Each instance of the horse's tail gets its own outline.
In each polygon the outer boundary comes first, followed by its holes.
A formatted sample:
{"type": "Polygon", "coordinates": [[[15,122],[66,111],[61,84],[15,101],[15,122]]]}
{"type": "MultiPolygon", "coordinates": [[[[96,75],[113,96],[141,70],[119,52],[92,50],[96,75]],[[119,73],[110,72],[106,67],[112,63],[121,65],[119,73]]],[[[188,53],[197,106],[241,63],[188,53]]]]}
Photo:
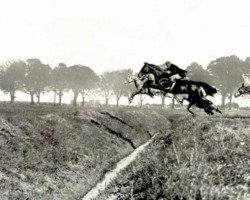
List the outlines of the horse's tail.
{"type": "Polygon", "coordinates": [[[217,89],[208,84],[204,82],[198,81],[197,84],[199,86],[203,87],[203,88],[205,91],[207,95],[212,96],[213,96],[217,93],[217,89]]]}

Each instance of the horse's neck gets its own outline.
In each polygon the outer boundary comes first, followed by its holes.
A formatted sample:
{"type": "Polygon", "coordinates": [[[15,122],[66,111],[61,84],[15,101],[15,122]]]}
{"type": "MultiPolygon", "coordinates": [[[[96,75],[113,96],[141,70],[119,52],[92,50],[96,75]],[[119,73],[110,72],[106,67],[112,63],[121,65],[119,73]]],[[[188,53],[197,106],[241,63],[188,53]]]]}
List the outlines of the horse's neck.
{"type": "Polygon", "coordinates": [[[155,75],[158,75],[162,73],[164,70],[159,67],[159,66],[151,64],[148,65],[148,67],[153,71],[151,72],[155,75]]]}

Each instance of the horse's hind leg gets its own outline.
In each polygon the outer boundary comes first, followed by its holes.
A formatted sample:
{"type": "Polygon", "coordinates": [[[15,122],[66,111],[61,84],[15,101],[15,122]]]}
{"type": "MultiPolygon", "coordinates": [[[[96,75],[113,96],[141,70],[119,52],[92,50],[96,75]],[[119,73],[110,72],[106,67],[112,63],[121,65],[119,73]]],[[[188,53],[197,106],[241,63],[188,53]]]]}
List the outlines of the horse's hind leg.
{"type": "Polygon", "coordinates": [[[187,110],[193,115],[193,117],[197,116],[189,109],[192,107],[193,103],[189,103],[188,108],[187,106],[187,110]]]}

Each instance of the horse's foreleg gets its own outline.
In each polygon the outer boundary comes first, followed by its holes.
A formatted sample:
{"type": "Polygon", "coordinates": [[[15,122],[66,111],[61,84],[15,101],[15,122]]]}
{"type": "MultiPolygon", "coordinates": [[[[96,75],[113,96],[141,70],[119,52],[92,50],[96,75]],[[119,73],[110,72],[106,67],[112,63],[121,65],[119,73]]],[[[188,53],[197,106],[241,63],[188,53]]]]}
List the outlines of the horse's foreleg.
{"type": "Polygon", "coordinates": [[[182,98],[177,95],[174,95],[174,97],[176,100],[176,101],[182,105],[183,105],[184,100],[188,100],[187,101],[189,100],[188,97],[185,96],[183,97],[182,98]]]}
{"type": "Polygon", "coordinates": [[[193,103],[189,103],[189,104],[187,108],[187,109],[193,116],[194,118],[195,116],[195,115],[190,109],[194,104],[193,103]]]}
{"type": "Polygon", "coordinates": [[[180,104],[182,105],[183,103],[184,98],[182,99],[180,99],[178,95],[174,95],[174,99],[180,104]]]}
{"type": "Polygon", "coordinates": [[[134,96],[136,96],[136,95],[141,93],[142,91],[142,89],[140,89],[131,94],[130,98],[129,99],[130,104],[133,100],[134,96]]]}

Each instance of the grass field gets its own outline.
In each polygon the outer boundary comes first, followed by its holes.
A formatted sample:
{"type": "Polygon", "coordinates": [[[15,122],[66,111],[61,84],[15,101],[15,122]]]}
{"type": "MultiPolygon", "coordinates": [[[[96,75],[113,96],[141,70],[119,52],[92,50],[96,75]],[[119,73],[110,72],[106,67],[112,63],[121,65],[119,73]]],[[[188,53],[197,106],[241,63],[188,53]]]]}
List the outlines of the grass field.
{"type": "Polygon", "coordinates": [[[103,177],[106,172],[111,170],[117,162],[130,153],[137,147],[147,141],[156,133],[160,133],[135,162],[128,166],[98,199],[106,199],[112,194],[119,199],[235,199],[246,199],[249,192],[250,178],[250,161],[249,157],[250,143],[250,115],[247,111],[231,112],[222,115],[208,116],[199,111],[196,118],[191,117],[186,111],[161,109],[141,109],[132,107],[114,108],[102,108],[58,107],[42,105],[40,106],[0,104],[0,178],[0,200],[15,199],[79,199],[103,177]]]}

